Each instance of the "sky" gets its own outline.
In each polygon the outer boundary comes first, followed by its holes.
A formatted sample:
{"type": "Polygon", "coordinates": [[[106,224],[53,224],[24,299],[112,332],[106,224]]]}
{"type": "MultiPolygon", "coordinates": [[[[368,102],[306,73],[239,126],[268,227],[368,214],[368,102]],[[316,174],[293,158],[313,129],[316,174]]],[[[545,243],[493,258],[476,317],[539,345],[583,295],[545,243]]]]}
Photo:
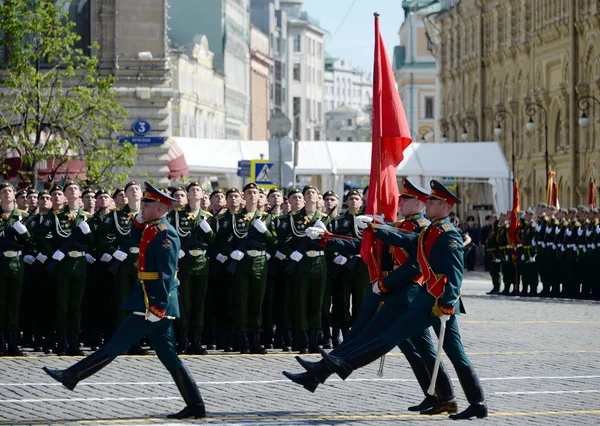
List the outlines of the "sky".
{"type": "Polygon", "coordinates": [[[303,10],[320,21],[320,26],[330,33],[325,40],[325,50],[329,55],[350,61],[355,68],[371,73],[373,68],[374,21],[373,12],[380,12],[380,29],[390,61],[392,61],[394,46],[399,44],[398,32],[404,17],[404,13],[401,7],[402,0],[304,0],[303,10]]]}

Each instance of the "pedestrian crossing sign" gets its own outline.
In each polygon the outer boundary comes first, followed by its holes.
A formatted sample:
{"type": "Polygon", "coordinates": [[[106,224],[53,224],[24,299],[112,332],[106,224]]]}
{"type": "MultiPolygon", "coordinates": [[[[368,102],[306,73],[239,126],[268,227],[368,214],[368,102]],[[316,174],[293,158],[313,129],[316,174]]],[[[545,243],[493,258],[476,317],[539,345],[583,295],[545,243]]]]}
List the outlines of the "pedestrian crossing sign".
{"type": "Polygon", "coordinates": [[[269,160],[251,160],[250,175],[253,180],[256,184],[264,189],[270,189],[276,187],[276,185],[273,185],[273,178],[272,173],[274,164],[269,162],[269,160]]]}

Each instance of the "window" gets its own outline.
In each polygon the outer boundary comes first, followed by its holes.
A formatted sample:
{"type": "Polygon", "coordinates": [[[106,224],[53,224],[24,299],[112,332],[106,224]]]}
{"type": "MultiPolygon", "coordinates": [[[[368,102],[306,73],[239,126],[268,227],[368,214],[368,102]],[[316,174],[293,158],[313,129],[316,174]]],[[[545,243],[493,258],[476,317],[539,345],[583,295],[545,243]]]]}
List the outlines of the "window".
{"type": "Polygon", "coordinates": [[[294,97],[293,100],[293,115],[296,116],[300,115],[301,111],[301,98],[299,97],[294,97]]]}
{"type": "Polygon", "coordinates": [[[347,121],[347,125],[350,126],[354,125],[353,124],[353,120],[352,119],[348,119],[347,121]]]}
{"type": "Polygon", "coordinates": [[[433,119],[434,117],[434,112],[433,97],[426,97],[425,100],[425,118],[428,119],[433,119]]]}
{"type": "Polygon", "coordinates": [[[348,141],[353,141],[353,138],[352,137],[348,137],[347,140],[348,141]]]}
{"type": "Polygon", "coordinates": [[[306,116],[307,118],[311,118],[311,101],[310,99],[306,99],[306,116]]]}
{"type": "Polygon", "coordinates": [[[301,65],[299,64],[294,64],[293,67],[293,79],[297,81],[301,81],[301,65]]]}
{"type": "Polygon", "coordinates": [[[294,52],[301,52],[301,36],[302,35],[298,34],[294,36],[293,41],[293,48],[294,52]]]}
{"type": "Polygon", "coordinates": [[[337,138],[334,140],[339,141],[341,140],[340,137],[335,137],[337,138]]]}
{"type": "Polygon", "coordinates": [[[76,24],[73,29],[81,38],[75,45],[76,48],[81,48],[85,52],[89,54],[89,47],[91,43],[91,34],[90,11],[90,2],[87,0],[73,0],[64,2],[64,9],[68,14],[68,19],[76,24]]]}

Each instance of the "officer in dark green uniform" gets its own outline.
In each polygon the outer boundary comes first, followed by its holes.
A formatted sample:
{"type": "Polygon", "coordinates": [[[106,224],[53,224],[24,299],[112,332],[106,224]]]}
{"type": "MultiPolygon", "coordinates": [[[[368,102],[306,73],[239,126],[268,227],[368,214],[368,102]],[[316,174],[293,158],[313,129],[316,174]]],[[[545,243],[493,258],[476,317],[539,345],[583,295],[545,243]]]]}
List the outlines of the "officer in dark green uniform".
{"type": "MultiPolygon", "coordinates": [[[[332,327],[335,327],[333,310],[335,309],[335,301],[333,297],[334,292],[342,293],[344,289],[340,289],[342,281],[342,277],[340,273],[341,265],[335,263],[334,260],[339,259],[335,252],[328,251],[325,255],[327,262],[327,278],[325,291],[324,295],[321,319],[322,325],[322,338],[318,341],[324,349],[331,349],[333,346],[332,337],[332,327]]],[[[323,201],[324,205],[323,210],[329,216],[332,226],[332,230],[335,225],[335,221],[338,217],[339,201],[338,195],[334,191],[328,190],[323,195],[323,201]]],[[[336,334],[339,336],[339,326],[336,334]]],[[[338,297],[335,299],[339,300],[342,298],[338,297]]],[[[339,337],[337,339],[339,345],[339,337]]],[[[335,329],[333,334],[335,336],[335,329]]]]}
{"type": "MultiPolygon", "coordinates": [[[[309,185],[304,187],[302,194],[304,201],[304,208],[298,211],[292,212],[285,220],[281,220],[278,232],[280,252],[290,259],[286,268],[292,288],[293,312],[293,325],[297,333],[294,344],[298,346],[300,353],[318,353],[320,349],[318,345],[318,332],[321,326],[322,307],[327,277],[327,269],[325,253],[319,245],[306,236],[305,230],[309,227],[317,226],[330,230],[330,219],[327,214],[317,210],[318,194],[317,188],[309,185]]],[[[287,197],[299,197],[297,192],[287,197]]]]}
{"type": "Polygon", "coordinates": [[[556,231],[560,222],[555,216],[558,209],[554,206],[548,206],[544,220],[543,232],[544,232],[543,238],[540,243],[543,255],[544,263],[540,266],[540,270],[544,270],[542,277],[543,289],[539,296],[548,297],[554,292],[560,292],[560,286],[559,267],[557,253],[557,246],[555,242],[556,231]]]}
{"type": "Polygon", "coordinates": [[[0,355],[19,356],[23,354],[18,347],[19,321],[19,313],[24,274],[24,263],[23,252],[31,237],[24,223],[28,216],[26,212],[18,209],[15,202],[15,192],[13,186],[7,182],[1,182],[0,187],[0,325],[0,355]],[[5,353],[5,340],[9,344],[5,353]]]}
{"type": "MultiPolygon", "coordinates": [[[[51,274],[55,288],[55,300],[56,316],[55,327],[57,334],[57,354],[82,355],[79,345],[79,337],[81,321],[81,306],[84,292],[87,267],[86,253],[94,241],[90,226],[86,221],[90,216],[80,208],[80,192],[79,185],[74,181],[66,181],[64,188],[64,194],[67,200],[67,205],[61,209],[47,215],[44,224],[47,237],[38,240],[40,251],[47,259],[47,269],[51,274]]],[[[62,192],[60,187],[56,186],[51,189],[51,194],[62,192]]]]}
{"type": "Polygon", "coordinates": [[[181,318],[177,324],[178,332],[178,353],[187,353],[197,355],[205,355],[206,351],[201,344],[201,334],[204,327],[205,305],[205,299],[208,285],[209,267],[207,252],[209,244],[214,243],[214,217],[199,207],[203,196],[203,190],[198,182],[191,182],[186,189],[180,187],[173,190],[172,197],[176,199],[181,198],[187,200],[185,207],[173,210],[168,214],[167,219],[176,230],[181,241],[181,249],[179,253],[179,267],[178,278],[180,282],[179,288],[183,310],[181,318]]]}
{"type": "Polygon", "coordinates": [[[441,321],[446,321],[446,332],[443,344],[444,351],[452,362],[470,406],[463,413],[450,415],[451,419],[487,418],[487,409],[481,384],[461,342],[456,317],[462,310],[461,289],[464,264],[462,238],[455,228],[449,223],[448,214],[459,199],[436,180],[431,180],[431,192],[426,209],[426,216],[432,221],[430,225],[418,234],[396,234],[398,242],[403,241],[404,250],[412,250],[416,248],[419,266],[423,274],[423,283],[409,307],[408,312],[400,318],[382,334],[367,342],[352,342],[354,349],[348,354],[342,357],[332,356],[323,352],[323,361],[327,368],[345,380],[354,370],[369,364],[387,353],[399,343],[422,332],[432,325],[438,335],[441,321]]]}
{"type": "Polygon", "coordinates": [[[238,331],[240,353],[252,353],[263,354],[267,351],[260,346],[260,328],[262,324],[262,307],[267,281],[267,249],[275,245],[277,239],[269,230],[271,223],[271,218],[269,214],[258,210],[259,188],[255,183],[249,183],[243,189],[246,206],[235,215],[230,214],[226,215],[219,224],[219,228],[216,239],[219,252],[229,258],[228,272],[233,274],[232,284],[235,327],[238,331]]]}
{"type": "Polygon", "coordinates": [[[493,287],[491,291],[486,294],[498,294],[500,290],[500,286],[502,281],[502,260],[501,258],[502,254],[498,247],[498,234],[499,222],[497,219],[491,227],[485,245],[490,258],[490,274],[492,281],[493,287]]]}
{"type": "Polygon", "coordinates": [[[174,199],[146,183],[141,212],[137,215],[132,227],[132,241],[140,250],[138,269],[138,284],[125,302],[124,309],[131,312],[109,342],[105,346],[66,370],[57,370],[44,367],[45,372],[72,391],[80,381],[99,371],[143,337],[148,336],[159,359],[171,374],[186,404],[185,408],[179,413],[167,417],[172,418],[205,418],[205,407],[197,386],[192,376],[177,355],[172,320],[179,316],[178,283],[176,275],[180,242],[176,230],[165,220],[168,210],[174,199]]]}
{"type": "Polygon", "coordinates": [[[518,250],[519,262],[519,269],[523,283],[523,288],[520,294],[522,296],[537,296],[538,278],[538,273],[536,257],[536,247],[532,244],[536,235],[536,229],[535,214],[533,210],[526,210],[526,216],[522,219],[522,224],[519,228],[519,246],[518,250]]]}
{"type": "Polygon", "coordinates": [[[506,295],[512,295],[516,294],[517,288],[515,281],[516,281],[516,273],[513,261],[513,248],[509,240],[510,219],[508,214],[502,213],[499,218],[499,221],[497,237],[497,253],[501,261],[502,275],[504,286],[501,294],[506,295]],[[513,291],[511,292],[511,286],[513,286],[513,291]]]}

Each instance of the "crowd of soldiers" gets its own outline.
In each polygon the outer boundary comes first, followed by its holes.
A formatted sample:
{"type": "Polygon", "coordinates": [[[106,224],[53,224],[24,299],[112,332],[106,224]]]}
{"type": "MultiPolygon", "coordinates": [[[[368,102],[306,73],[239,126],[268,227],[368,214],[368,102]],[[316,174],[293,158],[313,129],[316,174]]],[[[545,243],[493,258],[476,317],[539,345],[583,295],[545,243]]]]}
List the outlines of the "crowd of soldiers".
{"type": "Polygon", "coordinates": [[[567,209],[541,203],[534,208],[519,213],[515,242],[510,241],[510,213],[488,218],[486,245],[486,258],[493,283],[493,289],[487,294],[593,299],[600,300],[600,285],[596,279],[598,260],[600,256],[600,215],[598,209],[584,206],[567,209]],[[541,281],[541,291],[537,291],[541,281]]]}
{"type": "MultiPolygon", "coordinates": [[[[315,187],[294,188],[286,194],[275,187],[266,193],[253,182],[240,189],[217,190],[207,193],[197,181],[186,186],[163,190],[177,200],[167,217],[181,239],[178,273],[182,318],[176,321],[178,353],[205,354],[207,349],[262,354],[272,348],[305,353],[337,346],[352,324],[370,287],[367,268],[358,255],[347,257],[325,250],[323,246],[307,237],[305,231],[308,227],[319,226],[339,235],[360,238],[361,234],[352,217],[361,211],[368,188],[349,191],[342,200],[331,190],[323,194],[315,187]]],[[[57,355],[81,355],[83,347],[94,350],[106,343],[127,314],[120,306],[135,286],[140,274],[137,268],[139,248],[131,243],[130,230],[143,196],[141,185],[134,181],[114,191],[81,188],[76,181],[68,181],[44,191],[22,190],[17,192],[9,182],[0,182],[0,269],[0,356],[22,356],[22,347],[57,355]]],[[[129,349],[128,354],[142,355],[147,353],[147,342],[141,341],[129,349]]]]}

